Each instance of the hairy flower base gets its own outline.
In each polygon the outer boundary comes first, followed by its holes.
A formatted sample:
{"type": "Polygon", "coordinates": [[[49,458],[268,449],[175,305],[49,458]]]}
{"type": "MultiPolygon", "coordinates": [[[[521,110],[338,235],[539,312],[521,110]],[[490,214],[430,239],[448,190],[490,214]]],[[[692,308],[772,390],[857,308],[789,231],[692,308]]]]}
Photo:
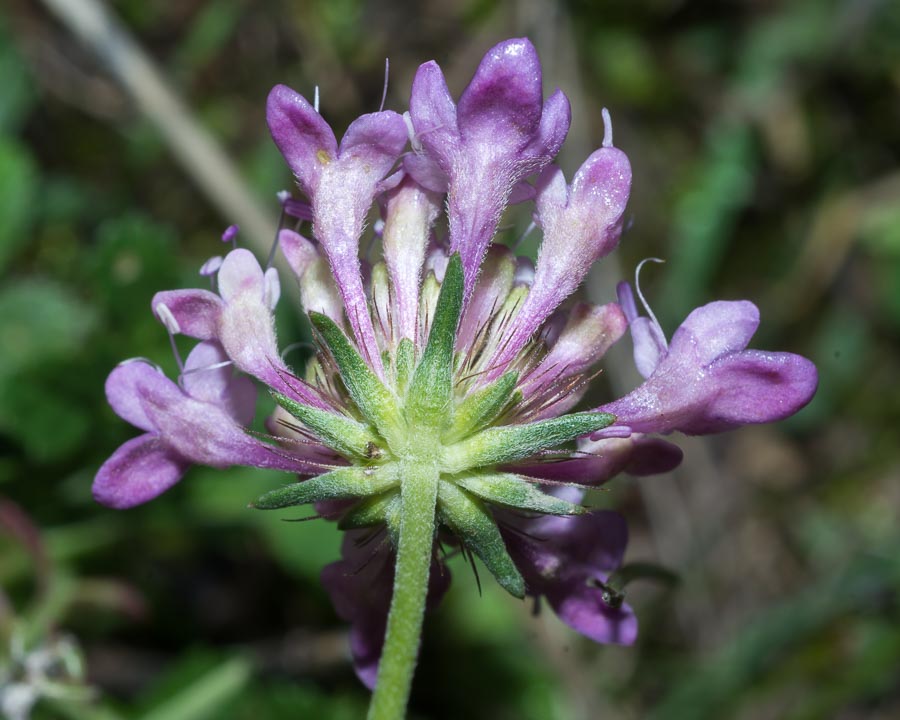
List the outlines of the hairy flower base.
{"type": "Polygon", "coordinates": [[[464,282],[461,259],[455,254],[448,264],[435,308],[427,343],[419,359],[411,342],[401,342],[396,356],[384,355],[386,382],[376,377],[344,334],[326,315],[311,316],[326,355],[336,368],[347,396],[340,399],[348,414],[326,413],[276,394],[276,401],[300,423],[294,429],[307,433],[342,456],[349,465],[263,495],[253,506],[265,510],[333,500],[356,500],[340,516],[340,527],[349,530],[385,525],[394,548],[400,544],[403,496],[418,492],[422,477],[436,478],[436,501],[425,521],[435,528],[435,520],[453,532],[465,548],[479,556],[504,589],[520,599],[525,596],[525,581],[509,555],[490,506],[546,515],[575,515],[584,512],[581,506],[542,491],[535,479],[503,470],[501,466],[528,458],[611,425],[615,416],[603,412],[577,413],[525,424],[494,424],[516,412],[516,373],[509,373],[469,395],[459,394],[461,357],[454,352],[462,304],[464,282]]]}

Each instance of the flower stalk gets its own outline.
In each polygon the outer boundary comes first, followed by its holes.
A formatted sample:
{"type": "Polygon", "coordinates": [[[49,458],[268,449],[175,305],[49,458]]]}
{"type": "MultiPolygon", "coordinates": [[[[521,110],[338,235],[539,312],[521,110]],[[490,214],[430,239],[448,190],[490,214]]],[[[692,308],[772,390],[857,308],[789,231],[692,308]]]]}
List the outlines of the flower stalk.
{"type": "Polygon", "coordinates": [[[435,530],[435,510],[437,498],[439,473],[434,465],[410,462],[403,464],[400,497],[400,523],[393,591],[378,676],[368,715],[369,720],[392,720],[403,717],[409,696],[418,653],[432,561],[435,530]]]}

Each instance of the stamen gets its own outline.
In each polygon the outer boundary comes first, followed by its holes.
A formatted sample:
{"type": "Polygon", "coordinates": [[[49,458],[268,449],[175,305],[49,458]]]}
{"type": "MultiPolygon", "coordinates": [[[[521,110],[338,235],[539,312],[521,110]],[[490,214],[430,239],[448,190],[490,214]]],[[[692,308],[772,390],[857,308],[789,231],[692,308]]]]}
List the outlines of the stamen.
{"type": "Polygon", "coordinates": [[[222,256],[213,256],[203,263],[199,270],[199,275],[206,277],[214,276],[220,268],[223,262],[222,256]]]}
{"type": "Polygon", "coordinates": [[[404,122],[406,126],[409,139],[412,150],[416,153],[421,153],[423,149],[421,142],[418,138],[413,125],[409,111],[405,111],[402,116],[404,122]]]}
{"type": "Polygon", "coordinates": [[[524,241],[534,230],[537,227],[535,222],[532,220],[526,229],[514,243],[511,248],[513,251],[517,251],[520,246],[524,241]]]}
{"type": "Polygon", "coordinates": [[[223,233],[221,237],[222,242],[225,243],[231,242],[233,250],[237,248],[237,240],[236,240],[239,230],[239,226],[235,224],[229,226],[223,233]]]}
{"type": "Polygon", "coordinates": [[[603,108],[601,114],[604,125],[604,136],[602,142],[602,147],[607,148],[613,147],[613,128],[610,114],[607,108],[603,108]]]}
{"type": "Polygon", "coordinates": [[[281,291],[279,275],[276,269],[272,267],[268,267],[265,272],[264,277],[264,291],[263,296],[265,305],[271,310],[274,310],[280,297],[281,291]]]}
{"type": "Polygon", "coordinates": [[[272,266],[279,246],[280,238],[280,232],[284,225],[286,211],[285,206],[287,201],[290,197],[286,190],[282,190],[276,194],[281,208],[275,234],[267,259],[264,270],[268,271],[272,266]],[[287,198],[283,197],[287,192],[287,198]]]}
{"type": "Polygon", "coordinates": [[[157,364],[151,360],[147,358],[141,357],[135,357],[126,359],[118,363],[118,366],[123,366],[138,362],[143,363],[149,365],[162,375],[164,375],[163,369],[157,364]]]}
{"type": "Polygon", "coordinates": [[[293,351],[302,348],[306,348],[315,351],[316,347],[313,343],[306,341],[299,341],[291,344],[285,347],[280,354],[281,362],[286,362],[287,355],[293,351]]]}
{"type": "Polygon", "coordinates": [[[314,102],[313,104],[315,112],[319,113],[320,97],[319,87],[317,84],[314,88],[314,102]]]}
{"type": "Polygon", "coordinates": [[[389,58],[385,58],[385,65],[384,82],[383,93],[380,106],[379,108],[379,112],[383,111],[385,103],[388,90],[389,78],[389,58]]]}
{"type": "Polygon", "coordinates": [[[163,303],[158,303],[154,309],[154,313],[159,321],[164,325],[168,334],[171,348],[179,369],[180,374],[184,372],[184,364],[175,340],[175,334],[180,333],[180,326],[176,319],[168,307],[163,303]]]}
{"type": "Polygon", "coordinates": [[[640,288],[639,276],[642,268],[647,262],[651,262],[663,264],[666,261],[658,258],[646,258],[638,264],[635,273],[635,285],[636,293],[642,305],[646,311],[648,316],[659,332],[661,337],[665,337],[659,322],[646,300],[640,288]]]}

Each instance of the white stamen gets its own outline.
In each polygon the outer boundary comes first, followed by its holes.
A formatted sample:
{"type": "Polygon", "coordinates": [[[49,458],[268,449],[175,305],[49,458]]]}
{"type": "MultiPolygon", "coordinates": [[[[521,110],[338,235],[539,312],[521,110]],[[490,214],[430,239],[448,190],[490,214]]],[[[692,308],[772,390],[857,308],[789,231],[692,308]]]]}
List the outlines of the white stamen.
{"type": "Polygon", "coordinates": [[[151,360],[143,357],[135,357],[126,359],[118,363],[118,366],[123,366],[135,363],[142,363],[153,367],[159,374],[164,375],[164,372],[162,368],[151,360]]]}
{"type": "Polygon", "coordinates": [[[161,322],[170,334],[177,334],[181,331],[179,323],[168,307],[163,303],[158,303],[154,309],[154,313],[159,321],[161,322]]]}
{"type": "Polygon", "coordinates": [[[384,219],[378,218],[373,224],[373,230],[374,234],[378,236],[382,236],[385,225],[384,219]]]}
{"type": "Polygon", "coordinates": [[[635,291],[640,301],[648,316],[659,331],[661,337],[665,337],[659,322],[646,300],[640,288],[639,276],[642,268],[647,262],[651,262],[664,264],[665,260],[658,258],[646,258],[637,265],[635,273],[635,291]]]}
{"type": "Polygon", "coordinates": [[[610,114],[607,108],[603,108],[601,114],[604,125],[604,136],[602,142],[602,147],[606,148],[613,147],[613,128],[610,114]]]}
{"type": "Polygon", "coordinates": [[[314,109],[317,113],[319,112],[320,96],[319,87],[317,84],[314,89],[314,104],[313,102],[314,109]]]}
{"type": "Polygon", "coordinates": [[[384,82],[383,93],[380,106],[379,108],[379,112],[383,111],[385,103],[388,90],[389,78],[389,58],[385,58],[385,67],[384,82]]]}
{"type": "Polygon", "coordinates": [[[277,270],[271,267],[266,270],[264,277],[264,303],[270,310],[274,310],[280,297],[281,291],[280,282],[277,270]]]}
{"type": "Polygon", "coordinates": [[[276,193],[276,196],[279,202],[279,204],[283,206],[291,197],[290,191],[284,189],[276,193]]]}
{"type": "Polygon", "coordinates": [[[534,230],[537,227],[535,222],[533,220],[525,230],[515,242],[512,246],[513,251],[517,250],[524,241],[534,230]]]}
{"type": "Polygon", "coordinates": [[[315,352],[316,346],[312,343],[303,341],[290,344],[283,349],[280,355],[282,361],[286,363],[286,358],[289,353],[297,349],[303,348],[307,348],[315,352]]]}
{"type": "Polygon", "coordinates": [[[181,375],[182,377],[196,373],[210,371],[233,365],[233,361],[230,360],[220,361],[220,362],[201,367],[192,368],[184,371],[181,375]]]}
{"type": "Polygon", "coordinates": [[[414,152],[418,153],[422,152],[423,148],[421,143],[417,137],[411,118],[409,111],[405,111],[402,116],[406,126],[411,146],[414,152]]]}

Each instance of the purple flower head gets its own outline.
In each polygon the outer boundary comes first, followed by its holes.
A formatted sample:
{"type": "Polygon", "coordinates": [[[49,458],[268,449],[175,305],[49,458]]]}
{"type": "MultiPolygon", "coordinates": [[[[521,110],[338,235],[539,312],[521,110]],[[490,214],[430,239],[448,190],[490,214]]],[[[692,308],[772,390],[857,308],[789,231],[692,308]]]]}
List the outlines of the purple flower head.
{"type": "MultiPolygon", "coordinates": [[[[269,127],[305,198],[279,193],[282,225],[265,269],[249,250],[237,247],[202,268],[213,289],[167,290],[154,296],[151,308],[170,336],[185,335],[200,341],[173,383],[148,363],[130,362],[112,370],[106,392],[115,412],[145,433],[121,446],[99,470],[93,489],[99,501],[122,509],[145,502],[176,483],[194,463],[220,467],[238,464],[286,470],[289,483],[262,495],[253,506],[266,511],[311,504],[319,515],[348,531],[341,560],[325,568],[322,579],[339,615],[351,624],[351,648],[358,675],[375,693],[376,717],[402,716],[424,613],[446,592],[450,576],[434,549],[446,541],[470,559],[476,555],[503,588],[518,598],[543,597],[566,624],[597,642],[633,643],[638,623],[612,582],[624,555],[628,532],[620,515],[582,506],[583,489],[600,485],[625,472],[640,477],[669,471],[682,461],[681,449],[653,434],[708,433],[786,417],[804,406],[816,388],[816,368],[798,355],[745,350],[760,318],[749,302],[715,302],[693,311],[668,343],[651,313],[641,318],[627,283],[597,306],[571,298],[593,265],[617,247],[631,184],[631,166],[623,151],[614,147],[608,112],[602,144],[568,180],[553,162],[569,127],[569,103],[559,90],[544,101],[540,63],[531,42],[517,38],[491,48],[455,104],[436,62],[422,64],[414,78],[408,114],[380,110],[351,122],[340,143],[317,109],[284,85],[271,90],[266,108],[269,127]],[[588,411],[575,411],[613,346],[630,328],[637,367],[647,380],[631,393],[588,411]],[[298,288],[314,341],[280,347],[272,314],[282,290],[272,260],[279,248],[298,288]],[[502,214],[511,202],[523,207],[542,236],[537,261],[516,255],[514,243],[494,242],[502,214]],[[278,403],[261,433],[250,429],[256,382],[278,403]]],[[[236,230],[224,236],[236,246],[236,230]]]]}

